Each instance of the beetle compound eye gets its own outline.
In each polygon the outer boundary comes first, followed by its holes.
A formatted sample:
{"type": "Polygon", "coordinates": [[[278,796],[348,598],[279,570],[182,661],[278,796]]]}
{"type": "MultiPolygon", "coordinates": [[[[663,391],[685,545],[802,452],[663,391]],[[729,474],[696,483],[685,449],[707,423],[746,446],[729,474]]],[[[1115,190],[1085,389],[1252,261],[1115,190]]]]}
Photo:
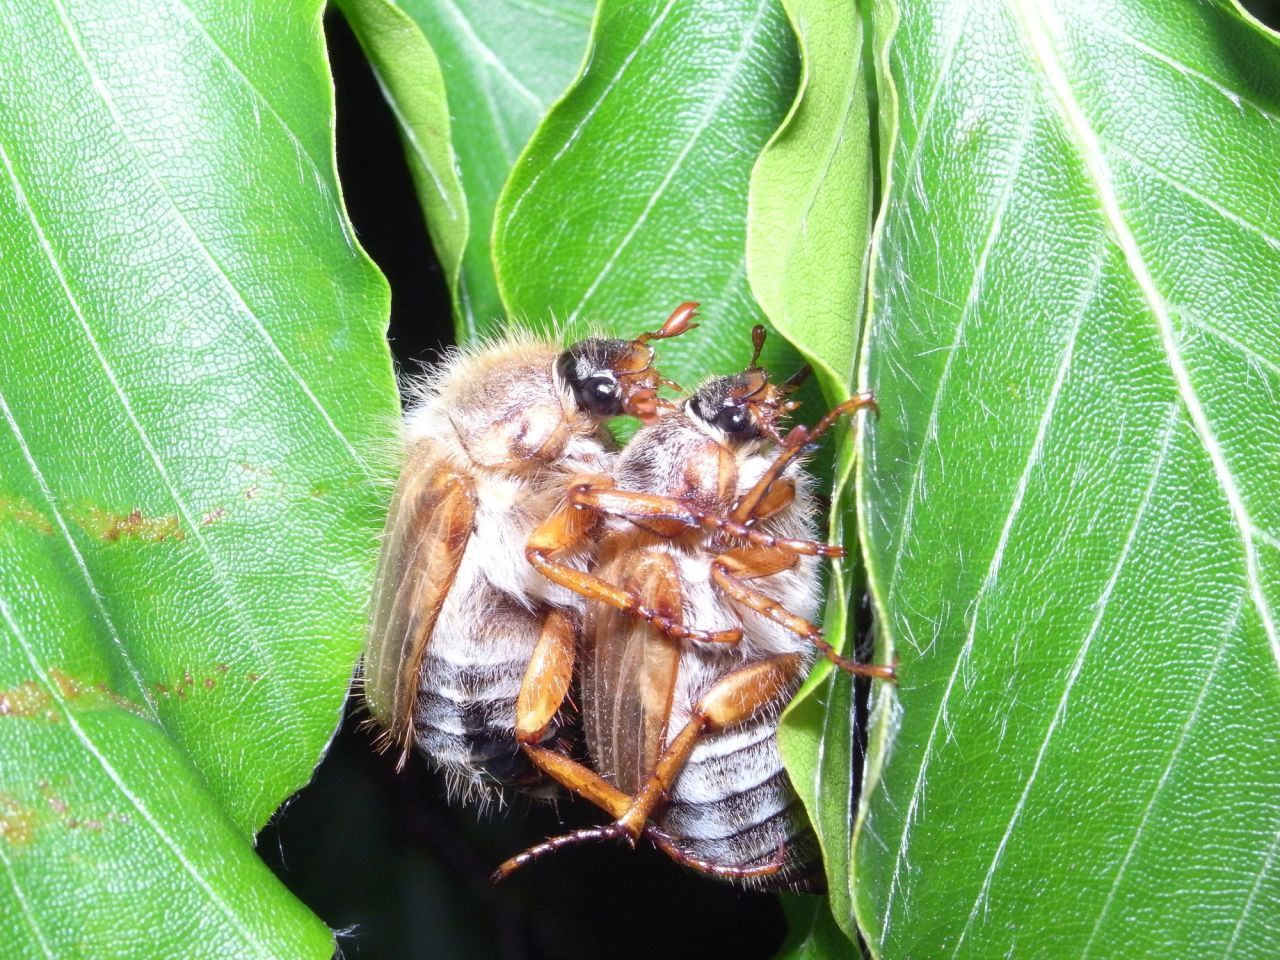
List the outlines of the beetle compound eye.
{"type": "Polygon", "coordinates": [[[576,393],[580,407],[598,417],[616,416],[622,412],[621,391],[618,383],[611,375],[599,374],[587,378],[576,386],[576,393]]]}
{"type": "Polygon", "coordinates": [[[714,421],[716,426],[730,436],[739,439],[750,439],[758,435],[750,415],[745,408],[738,406],[724,408],[716,416],[714,421]]]}
{"type": "Polygon", "coordinates": [[[579,409],[599,418],[616,417],[623,412],[622,389],[615,375],[610,372],[601,371],[600,345],[610,341],[588,340],[562,353],[556,363],[556,372],[570,388],[579,409]]]}
{"type": "Polygon", "coordinates": [[[618,396],[618,384],[608,377],[594,377],[587,382],[586,390],[591,398],[599,403],[607,403],[618,396]]]}

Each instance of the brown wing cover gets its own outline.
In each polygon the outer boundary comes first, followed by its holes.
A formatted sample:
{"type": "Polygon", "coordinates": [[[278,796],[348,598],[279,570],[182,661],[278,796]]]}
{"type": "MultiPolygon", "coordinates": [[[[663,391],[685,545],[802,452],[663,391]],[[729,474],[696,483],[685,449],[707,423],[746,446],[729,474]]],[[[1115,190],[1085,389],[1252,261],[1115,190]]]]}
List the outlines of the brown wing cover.
{"type": "MultiPolygon", "coordinates": [[[[625,793],[634,794],[645,783],[665,745],[681,652],[680,644],[638,618],[601,603],[590,602],[585,620],[582,686],[584,726],[590,754],[598,772],[625,793]]],[[[666,552],[643,548],[623,552],[598,570],[601,577],[635,591],[645,603],[677,621],[682,622],[682,597],[677,570],[671,557],[666,552]]]]}
{"type": "Polygon", "coordinates": [[[412,722],[422,660],[439,612],[455,579],[466,545],[474,528],[475,494],[473,479],[449,466],[439,455],[437,446],[429,442],[420,442],[411,447],[391,505],[375,583],[375,595],[364,657],[364,695],[372,716],[386,732],[387,741],[408,748],[412,739],[412,722]]]}

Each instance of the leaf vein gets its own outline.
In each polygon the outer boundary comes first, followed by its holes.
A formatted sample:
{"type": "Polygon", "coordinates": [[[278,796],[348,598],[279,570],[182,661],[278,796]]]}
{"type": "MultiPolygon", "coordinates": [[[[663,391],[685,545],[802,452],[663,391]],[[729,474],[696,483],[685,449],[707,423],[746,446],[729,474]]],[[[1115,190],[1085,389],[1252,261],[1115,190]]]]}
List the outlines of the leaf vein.
{"type": "MultiPolygon", "coordinates": [[[[1002,180],[1003,184],[957,328],[957,332],[943,369],[931,409],[929,421],[915,466],[906,504],[903,509],[893,564],[887,605],[890,609],[900,581],[899,568],[910,525],[910,517],[929,441],[936,436],[941,396],[945,390],[953,360],[959,350],[964,330],[977,298],[988,257],[996,239],[1022,163],[1031,128],[1031,112],[1028,100],[1013,157],[1002,180]]],[[[962,667],[969,655],[975,635],[971,630],[959,652],[942,697],[923,751],[921,763],[903,819],[903,828],[898,844],[881,926],[881,937],[887,935],[907,849],[909,831],[923,792],[924,778],[939,729],[943,724],[946,706],[962,667]]]]}
{"type": "Polygon", "coordinates": [[[1085,17],[1091,28],[1095,28],[1112,35],[1147,56],[1171,68],[1176,72],[1209,86],[1230,101],[1236,107],[1247,106],[1269,121],[1275,122],[1280,121],[1279,117],[1238,92],[1169,55],[1139,40],[1126,32],[1117,29],[1105,21],[1092,17],[1085,17]]]}
{"type": "Polygon", "coordinates": [[[1280,830],[1278,830],[1269,848],[1253,884],[1224,953],[1224,960],[1231,957],[1265,877],[1270,870],[1277,852],[1280,848],[1280,830]]]}
{"type": "Polygon", "coordinates": [[[214,888],[198,867],[191,862],[177,842],[162,825],[142,799],[130,789],[119,772],[79,723],[57,684],[50,683],[30,643],[24,635],[4,598],[0,596],[0,616],[19,645],[35,676],[58,707],[67,725],[81,745],[93,758],[107,777],[206,896],[211,904],[225,917],[228,923],[252,950],[258,956],[267,957],[271,954],[252,932],[245,926],[236,912],[214,888]]]}
{"type": "Polygon", "coordinates": [[[1179,317],[1185,325],[1198,329],[1222,341],[1236,350],[1249,360],[1267,368],[1276,374],[1280,374],[1280,363],[1269,358],[1240,341],[1217,326],[1199,317],[1194,317],[1182,312],[1179,317]]]}
{"type": "Polygon", "coordinates": [[[159,720],[156,704],[132,656],[106,607],[104,598],[94,579],[83,554],[73,538],[53,492],[2,392],[0,392],[0,410],[39,488],[87,586],[94,603],[103,619],[108,632],[133,680],[137,692],[146,705],[153,719],[159,720]]]}
{"type": "MultiPolygon", "coordinates": [[[[108,381],[134,431],[196,542],[205,556],[214,579],[221,589],[244,636],[262,662],[277,665],[252,629],[238,597],[233,590],[225,572],[204,537],[202,527],[170,476],[166,466],[136,414],[130,401],[91,328],[56,255],[25,193],[4,147],[0,143],[0,161],[12,183],[18,205],[25,213],[41,248],[97,361],[108,381]]],[[[282,707],[285,692],[277,683],[268,683],[268,695],[282,707]]],[[[283,728],[296,745],[301,745],[301,732],[294,724],[283,724],[283,728]]]]}
{"type": "MultiPolygon", "coordinates": [[[[755,16],[743,38],[743,42],[718,87],[695,124],[686,141],[672,159],[671,164],[653,191],[636,219],[612,251],[567,317],[568,324],[576,321],[582,309],[617,263],[623,252],[645,224],[646,219],[673,181],[681,166],[703,134],[709,127],[716,112],[729,94],[742,68],[754,49],[754,39],[769,7],[767,3],[757,3],[755,16]]],[[[745,262],[740,267],[745,271],[745,262]]]]}
{"type": "Polygon", "coordinates": [[[1153,277],[1121,207],[1101,144],[1075,96],[1045,22],[1054,14],[1030,0],[1007,0],[1015,9],[1016,19],[1028,43],[1034,62],[1041,68],[1068,133],[1073,134],[1105,219],[1154,320],[1177,391],[1209,460],[1236,524],[1242,545],[1245,579],[1276,662],[1280,667],[1280,637],[1270,605],[1263,590],[1251,517],[1181,355],[1167,305],[1153,277]]]}
{"type": "Polygon", "coordinates": [[[1256,235],[1275,251],[1280,251],[1280,239],[1274,236],[1262,227],[1173,177],[1127,150],[1113,145],[1112,150],[1137,167],[1191,199],[1196,201],[1230,222],[1256,235]]]}
{"type": "Polygon", "coordinates": [[[78,59],[85,70],[91,85],[110,115],[116,127],[135,155],[155,189],[163,196],[177,221],[213,275],[231,296],[238,313],[245,317],[276,360],[320,415],[330,430],[367,477],[373,478],[371,470],[297,369],[285,355],[271,334],[196,231],[129,132],[125,120],[92,64],[76,30],[65,9],[61,0],[53,0],[55,10],[78,59]]]}
{"type": "Polygon", "coordinates": [[[1093,927],[1080,955],[1081,960],[1089,955],[1119,889],[1126,871],[1137,849],[1157,800],[1164,788],[1198,717],[1208,691],[1215,679],[1229,641],[1239,624],[1245,598],[1242,594],[1228,623],[1225,627],[1214,659],[1188,716],[1170,753],[1169,760],[1157,781],[1140,818],[1132,839],[1120,863],[1093,927]]]}
{"type": "MultiPolygon", "coordinates": [[[[525,200],[532,194],[543,176],[557,164],[575,143],[608,97],[621,81],[631,65],[656,34],[676,5],[676,0],[668,0],[667,4],[653,21],[632,50],[626,56],[606,84],[600,95],[565,138],[563,143],[542,168],[535,173],[521,192],[512,202],[501,223],[501,228],[504,234],[525,200]]],[[[588,63],[595,51],[588,50],[588,63]]],[[[495,239],[499,225],[495,219],[495,239]]],[[[595,37],[593,33],[592,42],[594,46],[595,37]]]]}
{"type": "MultiPolygon", "coordinates": [[[[1073,360],[1075,345],[1086,314],[1096,295],[1100,283],[1106,247],[1100,244],[1096,252],[1089,282],[1084,288],[1073,315],[1072,325],[1034,438],[1018,480],[988,569],[971,605],[968,617],[970,621],[963,652],[971,650],[976,638],[981,604],[998,579],[1004,556],[1016,519],[1020,512],[1031,477],[1042,456],[1044,444],[1073,360]]],[[[1020,800],[1004,838],[998,846],[996,853],[965,927],[957,940],[956,955],[983,901],[997,862],[1002,854],[1013,824],[1020,814],[1022,805],[1020,800]]],[[[1083,644],[1085,651],[1092,639],[1098,620],[1083,644]]],[[[1140,517],[1149,499],[1150,487],[1138,513],[1140,517]]],[[[1104,591],[1104,600],[1109,597],[1114,578],[1104,591]]],[[[1127,553],[1128,542],[1117,566],[1117,573],[1127,553]]],[[[1067,692],[1074,682],[1077,671],[1068,678],[1067,692]]],[[[949,684],[943,699],[943,706],[953,686],[949,684]]],[[[1033,781],[1039,764],[1038,757],[1031,776],[1033,781]]],[[[962,652],[951,680],[958,674],[962,652]]],[[[1041,755],[1053,730],[1052,722],[1041,755]]],[[[1066,691],[1061,705],[1065,709],[1066,691]]]]}
{"type": "Polygon", "coordinates": [[[1069,671],[1060,700],[1051,719],[1023,789],[995,851],[965,925],[957,941],[953,957],[959,956],[959,949],[977,916],[987,896],[998,865],[1013,831],[1020,818],[1050,742],[1066,712],[1069,697],[1110,603],[1111,596],[1125,565],[1143,519],[1154,494],[1176,424],[1178,407],[1175,403],[1170,409],[1160,448],[1153,465],[1152,474],[1110,576],[1094,606],[1095,615],[1069,671]]]}
{"type": "Polygon", "coordinates": [[[354,253],[356,249],[355,240],[328,178],[319,163],[302,142],[298,135],[257,85],[215,39],[183,0],[172,0],[174,9],[179,10],[204,40],[257,102],[263,105],[289,138],[299,156],[304,157],[316,180],[328,200],[342,230],[349,249],[354,253]]]}
{"type": "Polygon", "coordinates": [[[0,839],[0,863],[4,868],[24,919],[43,955],[50,960],[55,960],[55,955],[51,949],[41,929],[34,913],[20,885],[11,861],[5,852],[5,843],[0,839]]]}
{"type": "Polygon", "coordinates": [[[497,54],[481,38],[471,23],[452,0],[438,0],[439,5],[448,12],[480,55],[482,60],[490,65],[495,73],[502,77],[513,90],[532,105],[540,114],[545,111],[546,105],[539,96],[530,89],[511,71],[497,54]]]}
{"type": "Polygon", "coordinates": [[[889,604],[893,601],[899,581],[898,572],[913,519],[915,501],[923,484],[923,465],[930,446],[937,438],[942,397],[946,391],[955,357],[963,347],[963,337],[980,293],[989,256],[1002,227],[1004,215],[1012,195],[1012,188],[1020,172],[1031,127],[1029,108],[1024,110],[1023,121],[993,214],[956,327],[956,333],[949,347],[941,347],[948,352],[932,401],[928,421],[913,468],[906,501],[900,515],[894,555],[890,572],[889,604]]]}
{"type": "MultiPolygon", "coordinates": [[[[371,58],[369,65],[385,102],[388,106],[397,122],[398,127],[419,163],[430,178],[438,196],[444,205],[450,219],[456,220],[460,218],[447,191],[414,128],[401,109],[398,99],[391,93],[376,63],[371,58]]],[[[453,156],[452,146],[449,154],[453,156]]]]}

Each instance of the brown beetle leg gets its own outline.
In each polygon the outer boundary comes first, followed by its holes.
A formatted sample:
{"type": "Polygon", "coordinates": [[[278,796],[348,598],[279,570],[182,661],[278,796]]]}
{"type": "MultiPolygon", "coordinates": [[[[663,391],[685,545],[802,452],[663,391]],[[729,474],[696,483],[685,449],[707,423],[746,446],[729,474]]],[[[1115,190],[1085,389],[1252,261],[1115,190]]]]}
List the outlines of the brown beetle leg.
{"type": "Polygon", "coordinates": [[[709,631],[687,628],[660,612],[643,605],[635,595],[601,578],[551,559],[556,554],[582,544],[598,521],[598,512],[575,509],[571,502],[561,507],[535,529],[526,543],[525,552],[528,562],[551,581],[573,591],[590,600],[595,600],[642,618],[671,638],[713,643],[737,643],[741,638],[741,630],[709,631]]]}
{"type": "MultiPolygon", "coordinates": [[[[696,871],[730,881],[742,881],[776,874],[786,865],[786,845],[780,845],[774,856],[764,864],[752,867],[734,867],[717,864],[695,856],[680,848],[669,834],[649,824],[642,833],[674,861],[696,871]]],[[[568,846],[589,842],[623,839],[633,842],[625,830],[614,823],[599,827],[585,828],[552,838],[530,847],[501,864],[490,876],[490,882],[496,884],[510,877],[514,872],[535,860],[568,846]]]]}
{"type": "Polygon", "coordinates": [[[549,725],[566,699],[572,679],[576,656],[577,623],[568,613],[553,609],[547,615],[517,696],[515,730],[517,741],[522,744],[536,744],[540,742],[549,725]]]}
{"type": "Polygon", "coordinates": [[[782,548],[797,554],[836,557],[844,555],[843,548],[814,541],[773,536],[748,526],[730,516],[722,516],[702,511],[678,499],[661,495],[619,490],[590,483],[581,483],[570,487],[569,497],[570,503],[602,514],[623,518],[639,524],[656,521],[673,521],[692,527],[701,527],[718,530],[758,546],[782,548]]]}
{"type": "Polygon", "coordinates": [[[653,825],[645,827],[644,835],[670,858],[694,871],[724,879],[738,881],[754,879],[774,875],[780,872],[787,863],[787,848],[785,843],[780,843],[773,856],[763,864],[751,867],[735,867],[716,864],[689,853],[678,846],[676,840],[668,834],[653,825]]]}
{"type": "Polygon", "coordinates": [[[754,663],[731,672],[713,685],[694,706],[691,719],[667,745],[645,784],[631,801],[630,807],[617,821],[617,826],[634,839],[640,836],[647,822],[682,770],[699,738],[707,732],[717,732],[748,720],[760,710],[784,696],[802,665],[802,659],[796,654],[783,654],[754,663]]]}
{"type": "Polygon", "coordinates": [[[557,751],[531,744],[525,744],[523,748],[526,754],[536,766],[567,789],[593,803],[615,818],[621,817],[631,805],[631,797],[611,784],[594,771],[577,761],[557,751]]]}
{"type": "Polygon", "coordinates": [[[868,391],[856,395],[833,408],[812,428],[801,425],[794,427],[783,439],[783,450],[753,487],[741,497],[729,518],[737,523],[746,523],[757,515],[758,505],[788,465],[803,454],[805,448],[826,433],[842,415],[854,413],[861,409],[867,408],[879,413],[874,396],[868,391]]]}
{"type": "Polygon", "coordinates": [[[791,568],[797,561],[795,557],[784,552],[753,548],[745,548],[721,554],[712,564],[711,576],[716,587],[733,601],[749,608],[815,645],[829,661],[848,673],[893,681],[896,677],[893,666],[863,664],[840,655],[824,637],[819,627],[808,620],[790,611],[771,597],[747,585],[746,581],[775,574],[791,568]]]}
{"type": "MultiPolygon", "coordinates": [[[[647,823],[686,763],[696,743],[704,733],[715,732],[743,722],[768,705],[779,700],[790,687],[803,662],[797,654],[783,654],[735,670],[714,684],[694,707],[693,716],[665,748],[647,782],[634,797],[629,798],[579,763],[547,749],[525,746],[525,750],[538,766],[573,791],[588,797],[618,817],[614,823],[581,830],[547,840],[504,862],[491,877],[497,883],[530,861],[565,846],[594,840],[623,839],[632,844],[642,835],[651,835],[665,852],[677,851],[676,860],[720,876],[724,870],[679,851],[671,837],[647,823]]],[[[729,868],[725,876],[735,877],[737,868],[729,868]]],[[[766,866],[759,875],[775,872],[766,866]]]]}
{"type": "Polygon", "coordinates": [[[767,519],[782,511],[794,501],[796,494],[795,482],[788,478],[782,478],[775,481],[758,503],[752,515],[753,520],[767,519]]]}

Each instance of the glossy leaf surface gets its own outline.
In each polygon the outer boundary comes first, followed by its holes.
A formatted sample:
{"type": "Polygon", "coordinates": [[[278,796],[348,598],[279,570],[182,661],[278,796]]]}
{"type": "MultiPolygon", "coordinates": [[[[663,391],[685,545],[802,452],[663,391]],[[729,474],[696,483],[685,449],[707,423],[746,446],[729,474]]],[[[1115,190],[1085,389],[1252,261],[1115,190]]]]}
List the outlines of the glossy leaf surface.
{"type": "Polygon", "coordinates": [[[422,206],[453,291],[460,338],[467,339],[501,328],[504,316],[491,261],[491,233],[495,204],[512,166],[538,123],[579,70],[594,6],[587,0],[540,0],[536,5],[515,0],[403,0],[397,6],[385,0],[343,0],[342,6],[370,56],[400,126],[422,206]]]}
{"type": "Polygon", "coordinates": [[[901,658],[900,685],[875,706],[870,781],[855,841],[856,914],[878,956],[1272,956],[1280,929],[1280,671],[1280,499],[1280,343],[1274,318],[1280,295],[1280,209],[1273,200],[1280,149],[1280,52],[1275,41],[1223,4],[1099,0],[1085,4],[1010,2],[880,4],[875,22],[888,175],[884,219],[876,247],[864,383],[879,392],[883,414],[863,443],[860,503],[870,576],[887,643],[901,658]]]}
{"type": "MultiPolygon", "coordinates": [[[[605,0],[598,11],[586,69],[534,134],[502,194],[495,224],[494,255],[507,308],[534,326],[547,326],[552,315],[568,339],[593,327],[632,334],[661,322],[683,300],[702,301],[702,329],[662,345],[663,373],[690,385],[711,374],[743,369],[750,353],[750,328],[764,319],[750,292],[746,275],[747,192],[754,160],[786,115],[796,91],[798,63],[795,39],[779,6],[767,0],[723,0],[693,5],[605,0]]],[[[793,349],[775,336],[766,348],[764,363],[774,370],[791,370],[798,363],[793,349]]]]}
{"type": "Polygon", "coordinates": [[[252,835],[284,798],[305,783],[336,726],[359,644],[380,508],[373,467],[395,404],[385,340],[386,286],[356,245],[340,202],[333,160],[331,90],[316,3],[81,3],[53,0],[12,9],[0,21],[0,45],[11,54],[0,77],[0,300],[5,320],[0,379],[0,837],[0,937],[15,956],[329,956],[329,931],[284,890],[253,854],[252,835]]]}
{"type": "MultiPolygon", "coordinates": [[[[392,0],[337,0],[337,4],[357,37],[400,131],[404,152],[433,245],[455,303],[456,313],[465,326],[468,321],[461,311],[459,292],[462,288],[463,258],[467,245],[471,221],[453,144],[453,127],[441,64],[417,23],[392,0]]],[[[386,157],[386,164],[399,163],[398,157],[386,157]]],[[[360,123],[362,118],[352,118],[352,123],[360,123]]]]}

